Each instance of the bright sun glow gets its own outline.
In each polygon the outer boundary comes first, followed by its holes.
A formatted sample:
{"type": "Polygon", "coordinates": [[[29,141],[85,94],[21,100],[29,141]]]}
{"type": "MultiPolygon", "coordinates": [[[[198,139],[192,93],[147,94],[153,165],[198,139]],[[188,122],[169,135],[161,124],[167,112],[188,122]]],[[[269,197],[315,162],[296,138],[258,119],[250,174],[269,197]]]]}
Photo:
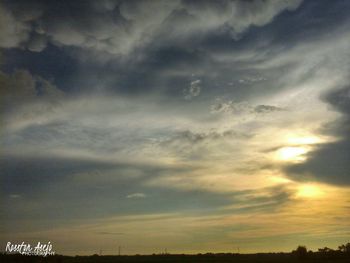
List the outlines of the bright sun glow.
{"type": "Polygon", "coordinates": [[[281,148],[277,151],[278,159],[285,161],[301,161],[305,160],[305,158],[304,154],[307,153],[308,150],[304,147],[285,147],[281,148]]]}
{"type": "Polygon", "coordinates": [[[288,138],[288,142],[292,144],[313,144],[321,142],[321,139],[317,137],[313,136],[308,136],[310,137],[290,137],[288,138]]]}
{"type": "Polygon", "coordinates": [[[323,191],[321,191],[320,187],[319,187],[315,185],[305,184],[306,185],[302,185],[298,188],[297,195],[298,197],[307,198],[314,198],[319,197],[323,195],[323,191]]]}

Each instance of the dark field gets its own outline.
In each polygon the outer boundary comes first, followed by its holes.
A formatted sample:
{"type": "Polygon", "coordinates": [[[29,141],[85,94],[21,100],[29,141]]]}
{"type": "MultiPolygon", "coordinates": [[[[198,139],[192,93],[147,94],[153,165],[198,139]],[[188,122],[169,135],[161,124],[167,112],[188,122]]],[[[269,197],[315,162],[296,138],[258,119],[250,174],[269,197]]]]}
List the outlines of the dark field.
{"type": "Polygon", "coordinates": [[[315,253],[309,253],[306,255],[299,255],[291,253],[282,253],[236,254],[210,254],[212,253],[193,255],[146,255],[124,256],[99,256],[95,255],[91,256],[77,256],[73,257],[56,255],[57,256],[40,257],[34,256],[10,255],[0,254],[0,262],[5,263],[15,263],[19,262],[28,263],[75,263],[90,263],[94,262],[101,263],[123,262],[127,263],[156,262],[189,262],[203,263],[210,262],[235,262],[240,263],[279,262],[283,263],[294,262],[303,262],[307,263],[328,262],[350,263],[350,253],[321,253],[317,252],[315,253]]]}

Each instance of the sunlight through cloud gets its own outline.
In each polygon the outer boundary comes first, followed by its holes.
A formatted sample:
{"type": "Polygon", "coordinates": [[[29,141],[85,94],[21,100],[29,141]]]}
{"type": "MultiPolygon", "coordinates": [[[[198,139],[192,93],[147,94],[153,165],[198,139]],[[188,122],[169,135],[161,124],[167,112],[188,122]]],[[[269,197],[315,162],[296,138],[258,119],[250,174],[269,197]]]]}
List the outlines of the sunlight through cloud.
{"type": "Polygon", "coordinates": [[[305,155],[308,151],[307,148],[303,147],[281,147],[277,152],[277,157],[279,160],[286,161],[292,161],[296,162],[303,161],[306,159],[305,155]]]}
{"type": "Polygon", "coordinates": [[[315,198],[323,196],[324,194],[320,187],[312,184],[303,184],[298,187],[297,196],[297,197],[304,198],[315,198]]]}

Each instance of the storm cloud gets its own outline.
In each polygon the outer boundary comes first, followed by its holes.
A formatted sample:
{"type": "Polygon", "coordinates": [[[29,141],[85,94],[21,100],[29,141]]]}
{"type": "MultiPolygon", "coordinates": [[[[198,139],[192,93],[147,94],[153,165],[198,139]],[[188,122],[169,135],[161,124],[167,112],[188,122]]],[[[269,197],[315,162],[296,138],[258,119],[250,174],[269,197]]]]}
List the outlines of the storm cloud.
{"type": "Polygon", "coordinates": [[[278,2],[272,1],[265,2],[259,1],[244,2],[240,1],[219,1],[214,3],[210,1],[199,3],[195,1],[102,1],[98,3],[91,1],[77,1],[73,2],[63,1],[33,1],[29,3],[25,1],[4,1],[1,6],[2,18],[1,42],[3,47],[23,47],[36,52],[42,51],[48,42],[57,45],[73,46],[110,53],[117,55],[123,55],[143,46],[147,45],[155,40],[165,39],[163,40],[187,37],[195,32],[205,34],[226,25],[230,27],[234,36],[252,26],[261,26],[271,21],[274,16],[286,9],[293,10],[300,4],[300,0],[278,2]]]}
{"type": "Polygon", "coordinates": [[[286,172],[291,173],[291,177],[306,180],[319,180],[328,183],[339,185],[350,185],[350,177],[349,173],[350,169],[350,140],[348,133],[350,126],[350,87],[345,87],[329,92],[323,96],[323,100],[330,105],[332,109],[341,113],[341,117],[334,121],[325,125],[323,131],[336,137],[336,141],[329,143],[319,145],[314,151],[310,153],[307,161],[300,164],[288,167],[286,172]]]}
{"type": "Polygon", "coordinates": [[[116,242],[123,242],[129,253],[154,253],[155,248],[166,246],[176,253],[192,253],[231,250],[234,242],[239,243],[245,252],[290,250],[300,243],[309,242],[319,247],[327,241],[331,247],[340,244],[350,226],[346,216],[349,212],[349,152],[350,102],[349,75],[350,25],[348,1],[264,1],[260,0],[244,1],[112,1],[0,0],[0,95],[1,109],[0,158],[1,208],[1,241],[51,239],[63,254],[92,254],[98,243],[113,255],[116,242]]]}

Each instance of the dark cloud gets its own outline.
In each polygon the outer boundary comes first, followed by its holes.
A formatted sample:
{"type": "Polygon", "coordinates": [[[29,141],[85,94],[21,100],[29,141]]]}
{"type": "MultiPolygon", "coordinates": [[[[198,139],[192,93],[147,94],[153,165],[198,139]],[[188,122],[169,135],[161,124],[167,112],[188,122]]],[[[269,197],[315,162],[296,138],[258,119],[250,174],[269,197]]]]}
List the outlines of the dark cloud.
{"type": "Polygon", "coordinates": [[[305,39],[305,35],[310,36],[319,36],[328,32],[336,32],[333,27],[323,31],[324,25],[334,18],[334,13],[340,13],[339,19],[343,22],[346,4],[336,1],[325,9],[320,3],[302,3],[303,10],[295,9],[302,1],[211,1],[202,3],[189,1],[151,1],[152,4],[142,1],[98,1],[71,2],[63,1],[5,1],[2,8],[15,19],[22,21],[30,31],[26,40],[15,46],[42,52],[31,52],[18,49],[6,52],[12,71],[16,68],[30,68],[32,72],[47,79],[52,77],[54,82],[59,88],[81,92],[108,90],[127,94],[164,93],[167,98],[182,100],[184,96],[188,98],[201,92],[196,101],[205,100],[212,95],[233,96],[238,101],[260,95],[262,85],[267,93],[282,89],[286,86],[279,76],[290,73],[291,67],[298,66],[289,64],[270,69],[255,69],[256,64],[282,54],[305,39]],[[307,29],[311,32],[306,34],[304,24],[308,22],[308,16],[314,13],[318,9],[307,29]],[[190,83],[198,79],[202,80],[200,87],[191,88],[190,83]],[[249,61],[240,59],[241,55],[250,57],[249,61]],[[285,34],[285,25],[290,29],[291,34],[285,34]],[[290,36],[287,42],[283,39],[284,35],[290,36]],[[155,17],[153,9],[158,9],[155,17]],[[48,47],[42,50],[46,42],[48,47]],[[294,12],[283,12],[287,10],[294,12]]]}
{"type": "Polygon", "coordinates": [[[197,133],[189,131],[186,131],[180,132],[173,137],[174,138],[169,141],[174,141],[181,140],[189,142],[192,144],[199,143],[204,141],[208,141],[213,140],[222,139],[226,137],[238,139],[247,139],[251,137],[253,135],[249,134],[246,134],[232,130],[225,130],[227,131],[220,132],[214,131],[206,133],[197,133]]]}
{"type": "Polygon", "coordinates": [[[59,88],[59,89],[72,92],[85,84],[86,83],[76,83],[80,76],[79,72],[83,69],[79,66],[79,62],[70,54],[69,49],[67,49],[49,44],[42,52],[33,52],[21,49],[5,49],[2,53],[4,58],[4,62],[2,66],[4,72],[8,74],[12,73],[20,69],[25,69],[35,76],[40,76],[51,82],[59,88]]]}
{"type": "Polygon", "coordinates": [[[308,157],[309,159],[304,163],[291,166],[287,167],[287,173],[294,179],[306,181],[312,181],[314,180],[342,186],[346,185],[350,185],[349,170],[350,172],[350,142],[347,140],[342,140],[336,143],[331,143],[320,146],[314,151],[309,154],[308,157]]]}
{"type": "Polygon", "coordinates": [[[285,110],[283,109],[282,108],[270,105],[259,105],[254,108],[254,112],[259,113],[268,113],[277,111],[281,111],[285,110]]]}
{"type": "Polygon", "coordinates": [[[34,52],[40,52],[46,48],[48,40],[44,36],[37,33],[33,33],[33,35],[29,41],[27,45],[28,50],[34,52]]]}
{"type": "Polygon", "coordinates": [[[150,178],[160,177],[174,173],[185,173],[191,171],[187,168],[174,168],[157,166],[122,163],[112,163],[97,161],[55,157],[34,157],[30,158],[12,156],[0,158],[0,167],[1,197],[3,208],[7,213],[7,217],[17,222],[24,220],[33,220],[41,211],[45,211],[40,220],[52,220],[57,224],[63,217],[67,220],[80,218],[88,219],[109,215],[137,214],[189,210],[196,211],[216,209],[217,206],[230,204],[230,195],[195,190],[191,191],[179,191],[175,189],[165,189],[143,185],[144,181],[150,178]],[[20,202],[13,203],[14,197],[22,197],[20,202]],[[134,198],[140,197],[141,193],[148,198],[134,198]]]}
{"type": "Polygon", "coordinates": [[[53,85],[53,84],[39,76],[34,76],[26,70],[17,70],[11,74],[7,74],[0,71],[0,100],[3,107],[14,107],[24,103],[39,101],[41,100],[46,102],[49,101],[54,102],[64,97],[64,93],[53,85]]]}
{"type": "Polygon", "coordinates": [[[4,188],[2,194],[22,193],[26,196],[33,194],[37,194],[37,191],[68,179],[74,174],[88,171],[89,170],[100,170],[113,167],[113,165],[99,162],[80,160],[75,160],[64,158],[54,158],[26,157],[2,156],[0,160],[1,164],[0,176],[2,181],[2,185],[4,188]]]}
{"type": "Polygon", "coordinates": [[[350,119],[350,87],[346,87],[335,91],[333,91],[325,95],[324,94],[323,100],[328,103],[336,110],[344,114],[344,118],[349,119],[350,119]]]}
{"type": "MultiPolygon", "coordinates": [[[[228,88],[227,83],[243,72],[231,72],[235,69],[220,66],[220,62],[214,62],[202,41],[212,35],[224,35],[225,40],[236,47],[231,35],[247,31],[252,25],[262,26],[272,21],[275,16],[284,10],[293,10],[299,5],[300,0],[279,2],[271,1],[219,1],[215,2],[169,1],[111,1],[76,1],[72,2],[62,1],[8,1],[3,2],[3,10],[19,23],[25,25],[26,31],[25,39],[18,41],[10,47],[18,47],[22,49],[12,53],[7,52],[10,61],[15,62],[11,69],[18,67],[30,68],[33,72],[46,78],[51,74],[56,84],[63,89],[86,91],[114,90],[129,94],[153,91],[157,92],[162,91],[171,98],[192,98],[205,91],[207,96],[215,90],[219,92],[228,88]],[[201,86],[188,84],[204,76],[201,86]],[[23,50],[42,51],[34,55],[23,50]],[[196,74],[197,78],[191,78],[191,74],[196,74]],[[72,59],[67,53],[74,54],[72,59]]],[[[245,88],[237,88],[237,93],[248,92],[245,88]]],[[[248,76],[251,72],[245,72],[248,76]]]]}
{"type": "Polygon", "coordinates": [[[335,110],[343,114],[341,118],[325,126],[324,132],[338,137],[338,141],[319,145],[315,150],[308,154],[308,158],[305,162],[287,167],[286,172],[293,178],[300,180],[317,180],[328,183],[342,186],[343,185],[350,185],[350,139],[349,135],[350,125],[350,86],[332,91],[323,96],[324,101],[330,105],[335,110]]]}
{"type": "Polygon", "coordinates": [[[44,48],[47,41],[57,45],[75,46],[120,55],[126,54],[153,41],[167,31],[167,38],[180,37],[186,37],[195,31],[205,33],[216,29],[224,25],[230,26],[233,34],[242,32],[252,25],[261,26],[271,21],[275,15],[286,9],[292,10],[298,7],[300,0],[292,0],[279,2],[271,1],[219,1],[215,2],[177,1],[101,1],[97,2],[93,1],[32,1],[17,1],[4,1],[1,6],[2,24],[0,38],[6,40],[1,42],[3,47],[24,47],[37,52],[44,48]],[[180,13],[182,19],[177,19],[180,13]]]}
{"type": "Polygon", "coordinates": [[[89,220],[107,216],[128,215],[135,215],[149,213],[188,212],[194,214],[210,214],[214,211],[219,214],[232,213],[245,213],[257,211],[272,211],[291,199],[287,189],[279,188],[264,188],[257,190],[233,191],[220,193],[207,191],[194,188],[187,190],[143,184],[152,178],[156,181],[160,178],[178,174],[186,175],[196,168],[176,168],[137,164],[117,163],[57,157],[23,157],[9,156],[0,158],[1,206],[6,215],[1,221],[6,224],[6,229],[12,233],[39,229],[41,230],[68,224],[77,220],[89,220]],[[220,209],[226,206],[230,207],[232,203],[239,204],[237,208],[220,209]]]}

